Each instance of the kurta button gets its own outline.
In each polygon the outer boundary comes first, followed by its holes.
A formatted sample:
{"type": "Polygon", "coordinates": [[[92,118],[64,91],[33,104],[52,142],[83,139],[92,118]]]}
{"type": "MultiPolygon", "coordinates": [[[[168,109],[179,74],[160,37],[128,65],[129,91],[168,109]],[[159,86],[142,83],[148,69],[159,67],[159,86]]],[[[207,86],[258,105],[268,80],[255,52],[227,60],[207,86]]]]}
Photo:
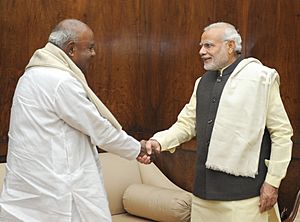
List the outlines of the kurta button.
{"type": "Polygon", "coordinates": [[[216,102],[216,98],[214,97],[213,96],[212,102],[215,103],[216,102]]]}
{"type": "Polygon", "coordinates": [[[208,120],[208,124],[212,124],[213,120],[208,120]]]}

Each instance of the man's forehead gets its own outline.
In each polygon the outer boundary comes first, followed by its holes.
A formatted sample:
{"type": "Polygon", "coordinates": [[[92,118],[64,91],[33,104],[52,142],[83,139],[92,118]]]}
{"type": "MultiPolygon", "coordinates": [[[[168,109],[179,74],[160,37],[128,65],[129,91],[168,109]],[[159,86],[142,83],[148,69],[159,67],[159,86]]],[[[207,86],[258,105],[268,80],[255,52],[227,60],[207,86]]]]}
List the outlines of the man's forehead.
{"type": "Polygon", "coordinates": [[[80,40],[90,41],[94,39],[94,37],[93,32],[89,29],[85,30],[81,33],[80,38],[80,40]]]}
{"type": "Polygon", "coordinates": [[[204,32],[201,37],[201,41],[210,41],[212,42],[222,39],[222,37],[224,33],[224,29],[220,28],[214,28],[210,29],[204,32]]]}

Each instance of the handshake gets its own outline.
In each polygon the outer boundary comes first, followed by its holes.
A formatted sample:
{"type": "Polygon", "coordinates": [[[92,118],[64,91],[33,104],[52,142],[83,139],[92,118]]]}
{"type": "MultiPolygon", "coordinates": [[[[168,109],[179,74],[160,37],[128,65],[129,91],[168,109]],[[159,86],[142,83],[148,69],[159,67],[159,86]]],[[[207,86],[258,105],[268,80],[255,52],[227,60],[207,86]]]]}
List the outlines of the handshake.
{"type": "Polygon", "coordinates": [[[157,140],[149,139],[151,140],[145,141],[147,140],[142,140],[140,141],[141,147],[140,153],[136,159],[141,163],[145,164],[149,164],[155,160],[157,153],[158,155],[161,151],[161,147],[157,140]]]}

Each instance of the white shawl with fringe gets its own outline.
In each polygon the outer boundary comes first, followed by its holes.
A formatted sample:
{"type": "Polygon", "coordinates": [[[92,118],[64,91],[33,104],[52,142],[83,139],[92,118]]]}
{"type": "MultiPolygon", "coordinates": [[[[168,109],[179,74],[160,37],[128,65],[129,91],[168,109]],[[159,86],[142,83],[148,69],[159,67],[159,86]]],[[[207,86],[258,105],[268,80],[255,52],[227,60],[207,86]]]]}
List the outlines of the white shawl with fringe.
{"type": "Polygon", "coordinates": [[[257,59],[249,58],[241,61],[230,76],[223,90],[218,109],[210,142],[206,166],[207,168],[224,172],[237,176],[255,177],[258,172],[258,167],[261,143],[266,124],[266,119],[269,97],[269,92],[274,81],[279,81],[279,76],[276,70],[263,66],[257,59]]]}
{"type": "Polygon", "coordinates": [[[27,64],[26,69],[36,66],[51,67],[60,69],[68,72],[80,82],[84,88],[90,100],[96,107],[101,116],[107,119],[116,129],[121,130],[121,126],[113,115],[108,109],[95,94],[88,85],[84,75],[81,71],[76,65],[67,55],[63,50],[56,46],[51,43],[47,43],[45,47],[41,49],[36,50],[30,60],[28,66],[27,64]]]}

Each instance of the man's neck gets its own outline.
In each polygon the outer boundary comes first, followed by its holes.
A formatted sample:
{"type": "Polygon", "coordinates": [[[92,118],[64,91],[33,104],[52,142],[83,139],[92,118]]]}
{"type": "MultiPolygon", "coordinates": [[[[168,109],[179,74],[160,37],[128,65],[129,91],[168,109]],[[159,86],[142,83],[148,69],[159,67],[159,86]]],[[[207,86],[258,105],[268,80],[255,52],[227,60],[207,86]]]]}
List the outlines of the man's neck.
{"type": "Polygon", "coordinates": [[[229,60],[228,64],[222,68],[218,69],[218,70],[220,74],[221,77],[222,75],[224,70],[234,63],[239,57],[239,55],[235,55],[237,56],[234,56],[230,59],[229,60]]]}

